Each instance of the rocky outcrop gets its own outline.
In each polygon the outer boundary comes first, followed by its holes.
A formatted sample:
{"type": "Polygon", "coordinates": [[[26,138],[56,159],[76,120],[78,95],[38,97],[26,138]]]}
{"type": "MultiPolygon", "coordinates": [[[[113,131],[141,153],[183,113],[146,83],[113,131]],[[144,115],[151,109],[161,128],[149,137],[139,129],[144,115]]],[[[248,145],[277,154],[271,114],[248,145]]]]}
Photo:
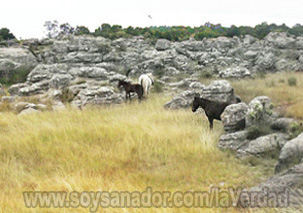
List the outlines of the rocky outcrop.
{"type": "Polygon", "coordinates": [[[242,130],[246,127],[246,123],[245,119],[248,111],[248,106],[244,103],[237,103],[239,104],[234,104],[227,106],[221,116],[221,118],[224,128],[225,132],[235,132],[241,130],[242,130]]]}
{"type": "Polygon", "coordinates": [[[202,97],[206,99],[221,102],[229,102],[231,103],[236,102],[235,99],[234,90],[228,81],[224,80],[218,80],[212,82],[206,87],[202,90],[202,97]]]}
{"type": "MultiPolygon", "coordinates": [[[[303,162],[289,169],[283,173],[275,175],[271,177],[263,183],[242,192],[238,204],[241,207],[280,207],[292,207],[301,208],[303,204],[303,170],[303,162]],[[246,196],[250,193],[251,194],[253,193],[258,196],[246,196]]],[[[296,211],[296,209],[293,210],[296,211]]]]}
{"type": "Polygon", "coordinates": [[[281,171],[299,163],[302,162],[303,156],[303,134],[302,132],[299,136],[287,142],[283,148],[282,149],[279,157],[277,166],[275,171],[277,172],[281,172],[281,171]]]}
{"type": "Polygon", "coordinates": [[[194,98],[197,94],[197,92],[188,90],[183,92],[182,92],[171,100],[172,101],[167,102],[164,106],[166,108],[174,109],[187,108],[191,106],[193,102],[194,98]]]}
{"type": "Polygon", "coordinates": [[[296,120],[292,118],[279,118],[275,120],[271,123],[271,128],[275,130],[281,131],[285,131],[290,130],[288,129],[292,126],[291,125],[296,123],[296,120]]]}
{"type": "Polygon", "coordinates": [[[220,138],[218,143],[218,147],[221,149],[230,150],[235,151],[239,149],[239,147],[248,142],[247,138],[247,134],[248,134],[246,130],[242,130],[244,131],[238,131],[236,132],[223,134],[220,138]]]}
{"type": "Polygon", "coordinates": [[[269,97],[265,96],[259,96],[250,101],[248,111],[246,118],[246,122],[247,126],[250,126],[255,124],[258,125],[261,123],[267,123],[270,125],[273,121],[277,119],[277,118],[273,110],[274,107],[269,97]]]}
{"type": "Polygon", "coordinates": [[[234,91],[229,82],[225,80],[219,80],[211,82],[208,86],[204,86],[204,85],[198,82],[194,81],[190,83],[190,80],[185,79],[177,83],[172,84],[168,84],[169,86],[178,87],[184,87],[188,86],[194,90],[189,90],[182,92],[178,95],[173,98],[174,99],[165,104],[165,108],[174,108],[172,109],[185,108],[189,107],[192,105],[194,97],[199,94],[201,96],[206,99],[222,102],[237,103],[236,96],[234,95],[234,91]]]}
{"type": "Polygon", "coordinates": [[[293,119],[285,118],[277,118],[273,110],[273,105],[267,96],[260,96],[255,98],[247,105],[243,103],[234,104],[227,106],[221,117],[225,132],[225,134],[220,137],[218,147],[222,149],[229,149],[235,151],[238,158],[242,158],[250,156],[257,157],[263,157],[278,158],[281,148],[283,151],[285,145],[289,139],[290,136],[289,127],[294,121],[293,119]]]}
{"type": "Polygon", "coordinates": [[[169,49],[171,46],[170,41],[169,41],[165,39],[159,39],[158,41],[157,39],[156,47],[155,45],[156,50],[161,51],[169,49]]]}
{"type": "Polygon", "coordinates": [[[247,68],[243,67],[235,67],[233,68],[228,68],[219,72],[219,77],[222,78],[235,78],[239,79],[248,78],[252,77],[252,75],[250,71],[247,68]]]}
{"type": "Polygon", "coordinates": [[[26,69],[30,71],[32,68],[36,66],[38,62],[37,61],[34,55],[28,50],[24,48],[16,47],[11,47],[9,48],[0,48],[0,77],[3,78],[9,79],[11,76],[13,71],[14,72],[20,72],[26,69]],[[22,67],[23,70],[17,70],[22,67]]]}
{"type": "Polygon", "coordinates": [[[91,86],[87,86],[85,89],[81,89],[74,99],[73,100],[71,104],[74,106],[82,108],[83,107],[87,105],[100,105],[117,104],[122,103],[124,99],[124,95],[120,93],[115,93],[113,89],[114,88],[107,87],[91,86]]]}
{"type": "Polygon", "coordinates": [[[237,157],[241,158],[249,156],[260,157],[273,157],[277,156],[281,149],[287,141],[288,137],[288,135],[283,133],[275,133],[264,136],[258,137],[257,139],[250,141],[243,145],[237,148],[237,157]]]}

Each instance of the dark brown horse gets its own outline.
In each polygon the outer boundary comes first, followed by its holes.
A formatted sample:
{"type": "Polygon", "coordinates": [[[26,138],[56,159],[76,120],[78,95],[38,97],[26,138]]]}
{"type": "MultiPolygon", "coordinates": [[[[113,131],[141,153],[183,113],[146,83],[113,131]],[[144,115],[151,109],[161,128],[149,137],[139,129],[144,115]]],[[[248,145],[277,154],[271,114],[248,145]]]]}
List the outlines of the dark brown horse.
{"type": "Polygon", "coordinates": [[[126,93],[126,101],[128,98],[131,99],[131,93],[137,93],[139,100],[141,100],[143,96],[143,87],[139,84],[132,84],[122,80],[119,80],[118,84],[118,88],[120,88],[122,85],[126,93]]]}

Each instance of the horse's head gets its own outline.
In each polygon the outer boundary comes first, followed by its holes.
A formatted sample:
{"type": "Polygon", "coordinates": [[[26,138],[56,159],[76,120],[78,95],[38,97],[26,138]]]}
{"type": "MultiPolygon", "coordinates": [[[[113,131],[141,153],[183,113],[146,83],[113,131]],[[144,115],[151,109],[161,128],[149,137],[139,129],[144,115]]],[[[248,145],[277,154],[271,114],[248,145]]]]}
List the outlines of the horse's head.
{"type": "Polygon", "coordinates": [[[118,81],[118,86],[117,87],[119,88],[124,85],[125,82],[121,80],[118,81]]]}
{"type": "Polygon", "coordinates": [[[200,96],[198,93],[194,98],[192,109],[193,112],[197,112],[196,111],[199,107],[200,106],[199,99],[200,101],[200,96]]]}

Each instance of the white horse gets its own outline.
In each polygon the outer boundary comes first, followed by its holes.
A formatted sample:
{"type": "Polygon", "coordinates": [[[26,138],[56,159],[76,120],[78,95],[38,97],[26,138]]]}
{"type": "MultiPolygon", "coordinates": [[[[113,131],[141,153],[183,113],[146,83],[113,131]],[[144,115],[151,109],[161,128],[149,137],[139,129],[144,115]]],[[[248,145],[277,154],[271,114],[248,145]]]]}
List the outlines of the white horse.
{"type": "Polygon", "coordinates": [[[151,87],[154,83],[154,79],[152,73],[147,73],[149,74],[143,74],[140,76],[138,80],[140,85],[143,87],[144,95],[147,96],[149,95],[151,87]]]}

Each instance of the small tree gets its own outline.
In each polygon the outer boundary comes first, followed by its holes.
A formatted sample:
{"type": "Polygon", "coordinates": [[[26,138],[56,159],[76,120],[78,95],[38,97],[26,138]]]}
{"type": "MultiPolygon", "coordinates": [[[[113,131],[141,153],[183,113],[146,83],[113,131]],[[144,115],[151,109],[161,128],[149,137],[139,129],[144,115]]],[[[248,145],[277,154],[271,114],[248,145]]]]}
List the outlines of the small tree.
{"type": "Polygon", "coordinates": [[[88,28],[84,26],[77,26],[75,30],[75,35],[79,35],[90,34],[90,32],[88,28]]]}
{"type": "Polygon", "coordinates": [[[69,23],[64,23],[66,24],[61,24],[60,27],[60,35],[66,35],[64,36],[73,35],[75,31],[75,30],[69,23]]]}
{"type": "Polygon", "coordinates": [[[44,25],[44,26],[46,29],[46,34],[48,38],[54,38],[58,36],[60,31],[59,30],[59,26],[58,21],[54,20],[55,21],[46,21],[44,25]]]}
{"type": "Polygon", "coordinates": [[[8,28],[1,28],[0,31],[0,40],[6,40],[15,39],[15,36],[12,34],[8,28]]]}

